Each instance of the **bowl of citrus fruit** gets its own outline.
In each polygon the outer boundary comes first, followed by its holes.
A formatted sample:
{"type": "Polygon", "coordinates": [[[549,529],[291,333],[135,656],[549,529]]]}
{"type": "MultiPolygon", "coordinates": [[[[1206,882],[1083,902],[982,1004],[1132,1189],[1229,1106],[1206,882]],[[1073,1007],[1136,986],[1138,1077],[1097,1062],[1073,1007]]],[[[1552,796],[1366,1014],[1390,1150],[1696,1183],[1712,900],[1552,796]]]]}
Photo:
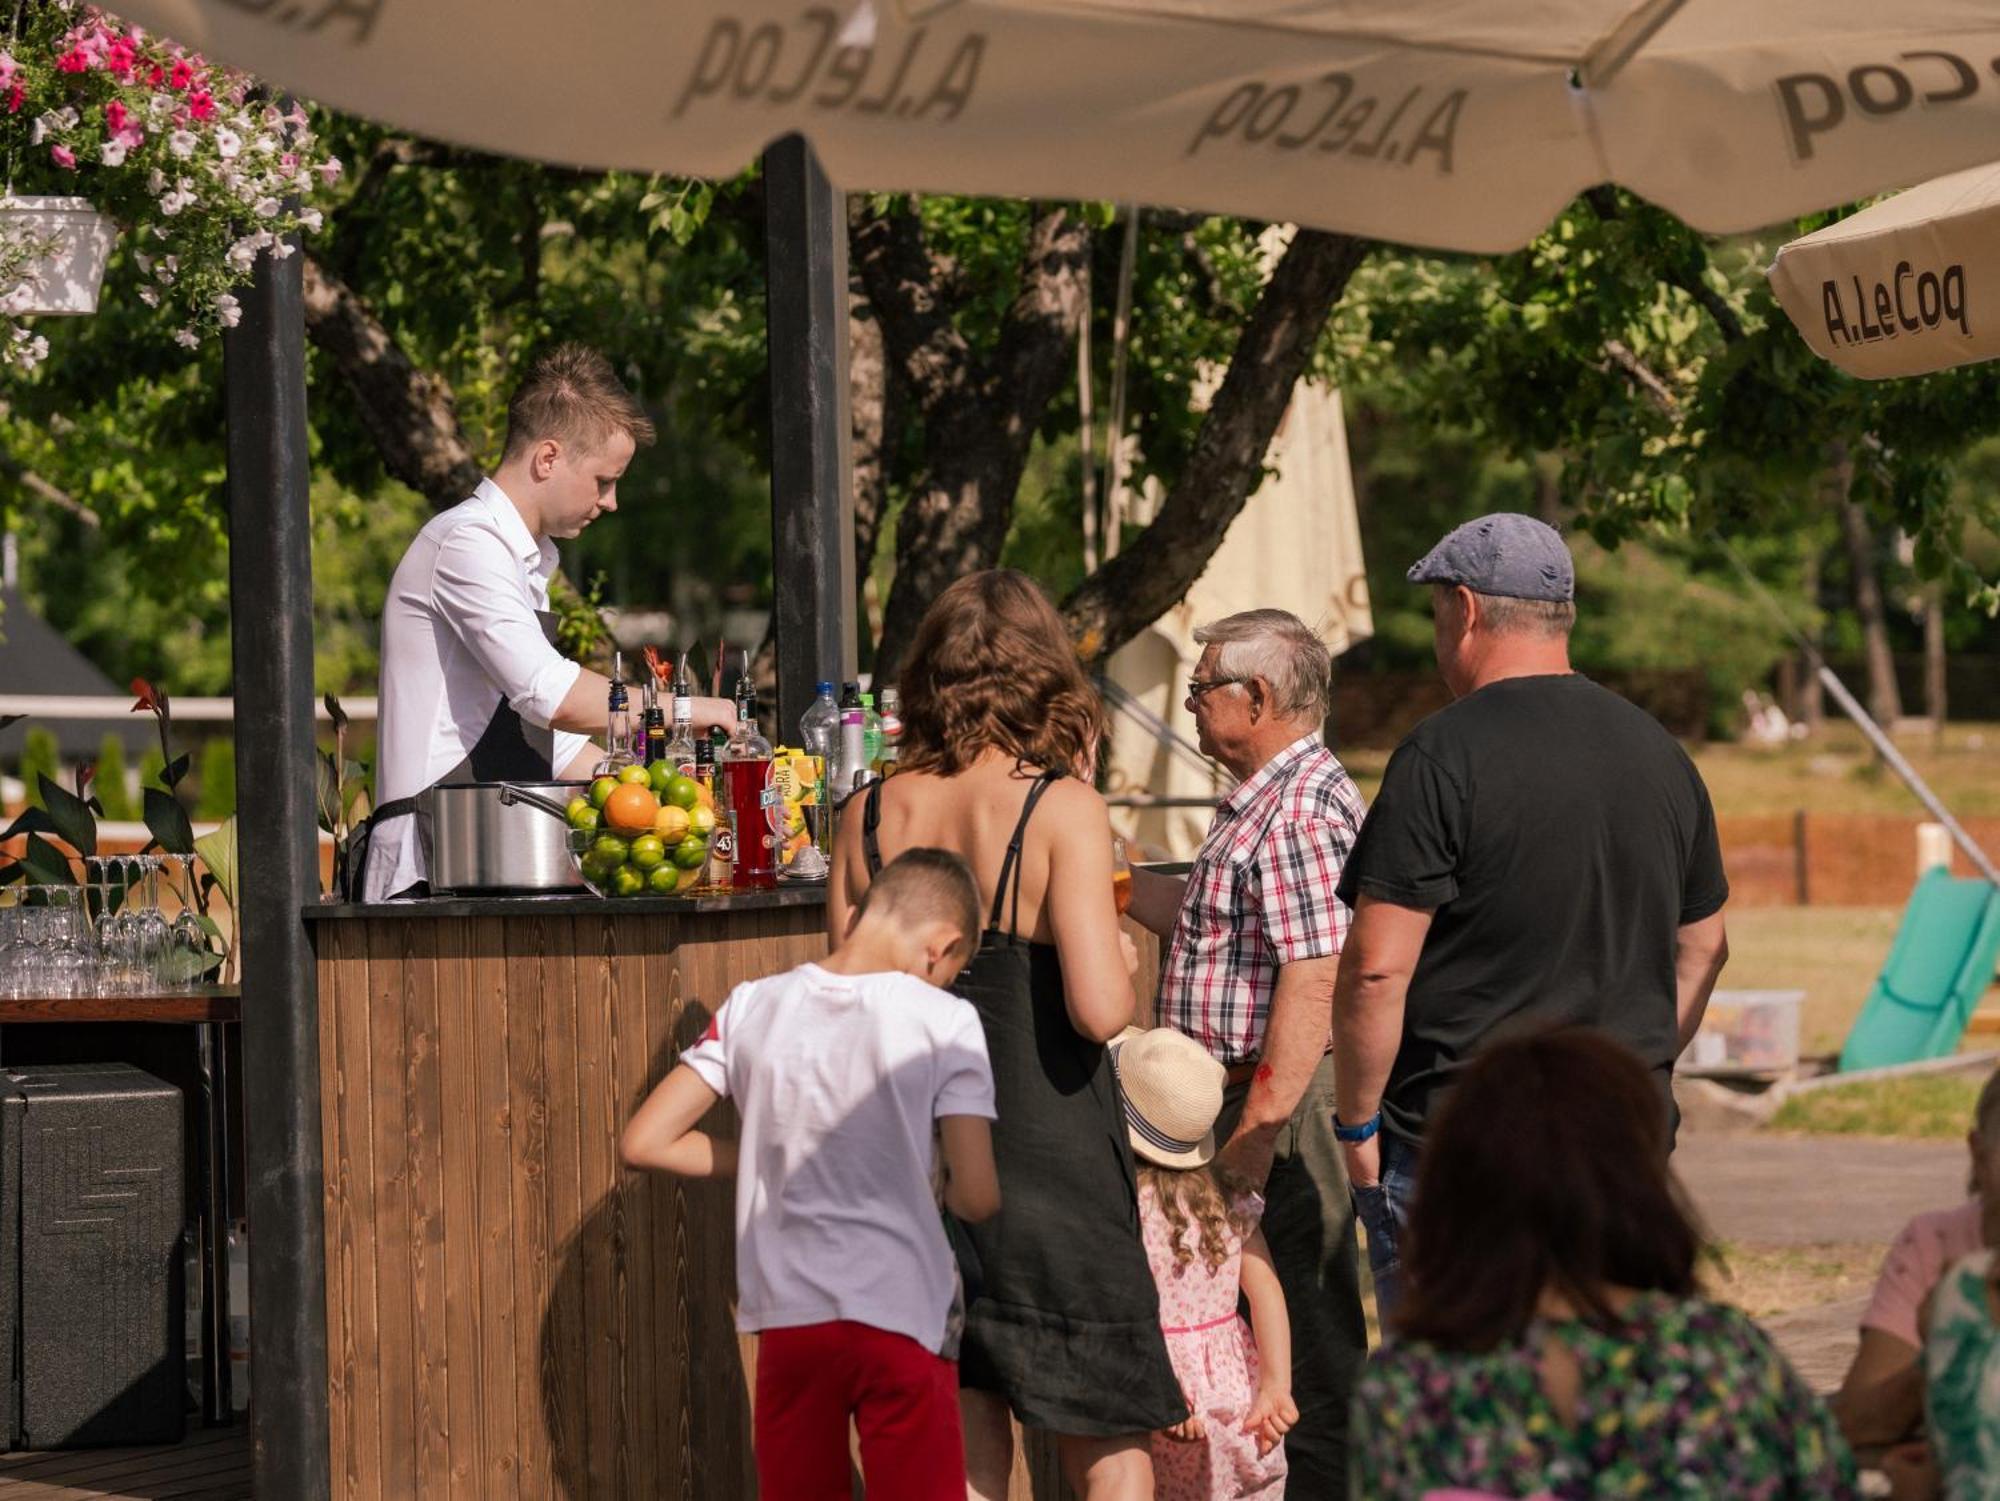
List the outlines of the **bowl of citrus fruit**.
{"type": "Polygon", "coordinates": [[[634,764],[596,778],[567,805],[568,847],[582,881],[595,895],[612,898],[688,895],[702,883],[717,819],[711,793],[694,779],[680,774],[670,763],[658,760],[649,766],[634,764]]]}

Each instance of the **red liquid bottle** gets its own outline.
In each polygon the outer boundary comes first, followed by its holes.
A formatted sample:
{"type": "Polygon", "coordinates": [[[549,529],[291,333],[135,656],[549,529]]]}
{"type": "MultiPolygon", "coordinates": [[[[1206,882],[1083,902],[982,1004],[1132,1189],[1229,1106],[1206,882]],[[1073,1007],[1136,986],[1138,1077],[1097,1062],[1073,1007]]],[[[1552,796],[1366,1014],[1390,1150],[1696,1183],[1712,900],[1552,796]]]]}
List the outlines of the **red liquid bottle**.
{"type": "Polygon", "coordinates": [[[732,890],[770,889],[775,887],[779,863],[779,842],[782,836],[782,794],[773,777],[773,751],[770,742],[757,732],[754,688],[750,686],[746,653],[745,669],[738,691],[738,729],[716,755],[722,802],[731,828],[732,890]]]}

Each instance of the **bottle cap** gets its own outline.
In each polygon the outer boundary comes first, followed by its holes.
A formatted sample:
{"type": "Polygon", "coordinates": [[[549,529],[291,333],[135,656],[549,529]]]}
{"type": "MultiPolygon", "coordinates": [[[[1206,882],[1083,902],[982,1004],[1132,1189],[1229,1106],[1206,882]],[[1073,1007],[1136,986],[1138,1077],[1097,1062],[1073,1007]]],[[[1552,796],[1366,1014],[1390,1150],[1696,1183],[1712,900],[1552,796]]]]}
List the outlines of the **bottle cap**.
{"type": "Polygon", "coordinates": [[[861,704],[865,708],[873,708],[875,705],[875,696],[871,693],[864,693],[860,695],[861,704]]]}
{"type": "Polygon", "coordinates": [[[817,695],[827,695],[834,692],[834,684],[827,681],[820,681],[816,684],[815,691],[817,695]]]}

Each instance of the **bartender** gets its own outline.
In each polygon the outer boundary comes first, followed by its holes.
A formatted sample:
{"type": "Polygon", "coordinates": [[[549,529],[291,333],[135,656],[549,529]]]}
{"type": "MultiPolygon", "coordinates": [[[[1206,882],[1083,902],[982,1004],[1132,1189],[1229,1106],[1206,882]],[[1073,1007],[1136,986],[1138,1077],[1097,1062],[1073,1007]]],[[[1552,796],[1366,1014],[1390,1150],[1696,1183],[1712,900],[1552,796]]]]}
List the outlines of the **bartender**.
{"type": "MultiPolygon", "coordinates": [[[[559,555],[552,539],[574,537],[599,516],[617,508],[616,487],[638,446],[654,441],[655,428],[600,352],[568,343],[538,358],[510,399],[502,463],[466,500],[430,520],[409,547],[393,576],[383,615],[375,800],[360,880],[363,901],[427,895],[430,864],[429,790],[445,782],[586,778],[601,753],[587,735],[605,724],[609,681],[557,651],[548,598],[559,555]]],[[[696,728],[734,727],[734,708],[723,700],[698,698],[693,705],[696,728]]]]}

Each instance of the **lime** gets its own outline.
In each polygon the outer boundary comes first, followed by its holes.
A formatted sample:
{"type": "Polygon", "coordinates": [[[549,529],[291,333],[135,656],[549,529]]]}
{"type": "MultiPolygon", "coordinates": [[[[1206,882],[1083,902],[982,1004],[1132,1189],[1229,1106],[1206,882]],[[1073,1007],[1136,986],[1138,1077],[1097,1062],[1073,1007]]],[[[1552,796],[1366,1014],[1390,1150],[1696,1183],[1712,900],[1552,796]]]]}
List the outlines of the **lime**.
{"type": "Polygon", "coordinates": [[[655,794],[663,796],[676,771],[673,763],[663,760],[656,760],[648,764],[647,768],[650,787],[655,794]]]}
{"type": "Polygon", "coordinates": [[[646,878],[649,891],[658,895],[672,894],[680,884],[681,872],[675,865],[666,862],[649,871],[646,878]]]}
{"type": "Polygon", "coordinates": [[[619,784],[617,778],[606,775],[595,778],[590,785],[589,798],[594,807],[601,808],[619,784]]]}
{"type": "Polygon", "coordinates": [[[706,862],[708,851],[707,840],[690,835],[674,846],[671,857],[675,865],[685,870],[697,870],[706,862]]]}
{"type": "Polygon", "coordinates": [[[580,872],[586,881],[595,886],[606,886],[614,872],[623,862],[612,860],[593,850],[583,856],[579,864],[580,872]]]}
{"type": "Polygon", "coordinates": [[[643,894],[647,888],[647,878],[633,866],[626,864],[619,867],[612,875],[610,886],[613,895],[619,897],[629,897],[643,894]]]}
{"type": "Polygon", "coordinates": [[[588,832],[594,832],[599,828],[601,817],[599,809],[591,804],[587,798],[580,797],[571,801],[568,811],[568,822],[572,829],[588,832]]]}
{"type": "Polygon", "coordinates": [[[644,764],[632,763],[621,768],[616,774],[618,782],[630,784],[648,784],[650,775],[644,764]]]}
{"type": "Polygon", "coordinates": [[[603,857],[614,866],[622,864],[629,858],[630,846],[628,840],[611,833],[604,833],[599,836],[592,846],[592,853],[603,857]]]}
{"type": "Polygon", "coordinates": [[[629,859],[632,864],[642,871],[650,871],[659,866],[668,859],[665,843],[656,836],[648,834],[631,841],[629,859]]]}
{"type": "Polygon", "coordinates": [[[698,805],[688,810],[689,820],[689,831],[691,835],[704,838],[715,831],[717,824],[717,816],[712,806],[698,805]]]}
{"type": "Polygon", "coordinates": [[[663,792],[664,799],[668,804],[685,809],[692,809],[700,799],[700,785],[692,778],[681,775],[674,775],[667,782],[663,792]]]}

